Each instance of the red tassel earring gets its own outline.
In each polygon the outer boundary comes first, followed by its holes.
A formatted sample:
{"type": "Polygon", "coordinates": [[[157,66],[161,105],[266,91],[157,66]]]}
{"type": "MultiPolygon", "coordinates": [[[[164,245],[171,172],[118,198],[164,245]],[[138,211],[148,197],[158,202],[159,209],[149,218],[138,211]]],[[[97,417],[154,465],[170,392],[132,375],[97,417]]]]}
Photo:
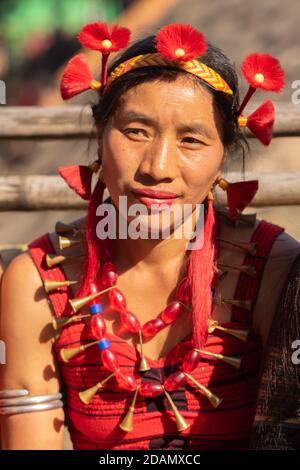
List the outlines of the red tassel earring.
{"type": "Polygon", "coordinates": [[[81,198],[85,200],[89,200],[91,196],[91,186],[92,178],[93,174],[98,172],[101,164],[100,160],[95,160],[94,162],[87,166],[80,165],[60,167],[58,169],[60,176],[66,181],[70,188],[74,190],[81,198]]]}
{"type": "Polygon", "coordinates": [[[218,178],[217,183],[220,188],[227,192],[227,201],[229,212],[229,217],[233,219],[237,218],[246,206],[251,202],[255,195],[258,189],[258,180],[244,181],[234,183],[230,183],[223,178],[218,178]]]}

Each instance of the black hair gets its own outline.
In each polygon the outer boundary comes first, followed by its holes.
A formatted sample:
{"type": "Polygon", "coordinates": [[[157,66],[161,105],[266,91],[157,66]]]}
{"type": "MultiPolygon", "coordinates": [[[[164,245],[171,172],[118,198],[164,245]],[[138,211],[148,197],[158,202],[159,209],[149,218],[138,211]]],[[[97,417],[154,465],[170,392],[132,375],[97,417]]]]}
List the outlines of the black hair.
{"type": "MultiPolygon", "coordinates": [[[[103,128],[109,119],[114,113],[118,106],[120,97],[128,90],[142,83],[152,81],[157,79],[162,80],[173,81],[181,74],[188,75],[195,81],[200,84],[213,94],[216,106],[221,116],[224,130],[223,143],[226,152],[235,154],[242,151],[243,161],[244,161],[245,152],[249,150],[249,145],[244,135],[239,128],[237,117],[237,112],[239,105],[238,77],[234,67],[224,53],[217,47],[209,42],[206,52],[199,60],[217,72],[227,83],[233,92],[233,96],[215,89],[206,82],[195,76],[175,67],[153,66],[142,67],[134,69],[120,76],[111,83],[97,104],[92,105],[92,110],[95,124],[103,128]]],[[[157,52],[154,34],[136,42],[124,51],[108,68],[108,75],[121,63],[137,55],[157,52]]]]}

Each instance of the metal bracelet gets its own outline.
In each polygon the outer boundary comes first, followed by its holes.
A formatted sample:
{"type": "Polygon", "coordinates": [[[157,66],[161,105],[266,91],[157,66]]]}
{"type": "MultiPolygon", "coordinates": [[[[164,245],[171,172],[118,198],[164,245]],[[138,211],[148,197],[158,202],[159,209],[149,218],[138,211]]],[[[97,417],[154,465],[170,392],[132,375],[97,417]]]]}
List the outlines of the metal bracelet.
{"type": "Polygon", "coordinates": [[[59,400],[51,402],[36,404],[32,404],[24,406],[12,406],[0,408],[0,415],[8,415],[25,413],[32,412],[50,410],[61,408],[63,408],[64,403],[60,400],[59,400]]]}
{"type": "Polygon", "coordinates": [[[26,405],[43,403],[52,401],[57,400],[62,398],[62,394],[60,393],[55,393],[57,394],[52,394],[36,396],[28,396],[23,397],[13,398],[0,399],[0,410],[2,408],[1,407],[12,406],[19,406],[26,405]]]}
{"type": "Polygon", "coordinates": [[[0,399],[5,398],[10,398],[21,397],[25,396],[29,394],[29,391],[26,389],[3,389],[5,390],[0,390],[0,399]]]}

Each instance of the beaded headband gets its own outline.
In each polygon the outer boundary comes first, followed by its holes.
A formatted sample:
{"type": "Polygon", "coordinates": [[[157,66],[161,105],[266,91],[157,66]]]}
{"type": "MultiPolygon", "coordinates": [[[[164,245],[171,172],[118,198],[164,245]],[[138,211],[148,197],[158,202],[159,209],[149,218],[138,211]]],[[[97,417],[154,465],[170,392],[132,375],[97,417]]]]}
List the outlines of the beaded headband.
{"type": "MultiPolygon", "coordinates": [[[[174,23],[161,28],[155,37],[156,52],[137,55],[121,63],[114,68],[109,75],[107,69],[109,54],[128,47],[131,33],[129,29],[116,25],[110,27],[105,23],[97,22],[84,25],[78,35],[78,39],[84,47],[100,52],[102,57],[100,80],[94,79],[90,68],[83,54],[78,54],[70,59],[63,74],[60,86],[62,99],[66,100],[87,90],[94,90],[100,97],[106,92],[112,83],[123,75],[137,68],[154,66],[178,68],[203,80],[216,90],[229,96],[233,96],[233,91],[223,77],[216,71],[199,60],[205,53],[208,46],[204,34],[188,24],[174,23]]],[[[241,66],[241,73],[248,83],[248,90],[236,114],[237,123],[240,128],[247,127],[262,144],[269,145],[272,138],[273,127],[275,118],[275,110],[272,101],[267,100],[248,116],[242,114],[247,104],[257,89],[275,92],[281,91],[285,83],[285,76],[279,60],[268,54],[252,53],[245,58],[241,66]]],[[[75,190],[83,199],[90,199],[92,174],[98,172],[101,164],[97,161],[88,166],[59,167],[59,172],[71,188],[75,190]]],[[[257,181],[230,184],[222,178],[218,183],[227,193],[231,217],[235,217],[249,201],[249,193],[253,197],[257,189],[257,181]],[[250,189],[249,184],[253,183],[250,189]]]]}

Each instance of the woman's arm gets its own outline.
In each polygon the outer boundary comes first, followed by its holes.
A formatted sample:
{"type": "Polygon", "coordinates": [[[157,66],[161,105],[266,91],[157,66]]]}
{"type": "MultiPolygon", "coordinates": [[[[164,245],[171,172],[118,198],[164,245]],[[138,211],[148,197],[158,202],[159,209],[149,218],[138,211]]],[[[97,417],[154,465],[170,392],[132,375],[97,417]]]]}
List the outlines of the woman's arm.
{"type": "MultiPolygon", "coordinates": [[[[15,258],[4,273],[2,280],[1,295],[0,338],[6,343],[6,365],[0,365],[0,390],[7,389],[28,389],[31,396],[54,394],[60,391],[60,380],[56,362],[52,350],[53,334],[51,310],[38,273],[28,253],[24,253],[15,258]]],[[[3,449],[63,449],[64,413],[63,408],[53,410],[29,412],[23,414],[1,415],[1,440],[3,449]]]]}
{"type": "Polygon", "coordinates": [[[268,257],[262,278],[253,316],[253,326],[255,331],[261,336],[264,347],[266,346],[275,314],[283,292],[284,287],[292,266],[300,251],[300,243],[290,235],[284,231],[275,239],[268,257]]]}

